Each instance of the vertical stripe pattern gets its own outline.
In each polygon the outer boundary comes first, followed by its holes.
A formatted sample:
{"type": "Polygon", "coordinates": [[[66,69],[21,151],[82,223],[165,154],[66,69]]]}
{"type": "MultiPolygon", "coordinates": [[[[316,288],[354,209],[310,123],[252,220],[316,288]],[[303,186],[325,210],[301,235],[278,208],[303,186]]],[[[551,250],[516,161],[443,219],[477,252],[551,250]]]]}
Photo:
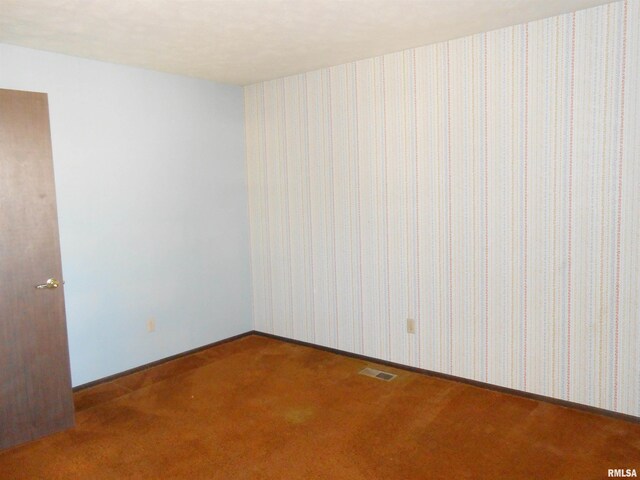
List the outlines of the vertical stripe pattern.
{"type": "Polygon", "coordinates": [[[628,0],[522,25],[245,87],[246,142],[251,231],[254,323],[255,329],[400,363],[640,416],[640,101],[640,0],[628,0]],[[416,321],[416,334],[406,333],[406,318],[416,321]]]}

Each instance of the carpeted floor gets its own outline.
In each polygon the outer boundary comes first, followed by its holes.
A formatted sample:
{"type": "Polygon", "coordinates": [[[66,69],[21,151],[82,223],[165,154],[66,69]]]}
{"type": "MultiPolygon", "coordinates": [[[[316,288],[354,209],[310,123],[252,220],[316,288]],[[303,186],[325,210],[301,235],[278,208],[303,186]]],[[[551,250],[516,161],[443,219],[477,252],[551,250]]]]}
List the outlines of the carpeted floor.
{"type": "Polygon", "coordinates": [[[605,479],[610,468],[636,468],[640,475],[640,425],[387,367],[378,368],[398,374],[398,378],[389,383],[357,374],[367,362],[258,336],[248,336],[76,393],[77,428],[0,453],[0,479],[243,479],[405,479],[605,479]]]}

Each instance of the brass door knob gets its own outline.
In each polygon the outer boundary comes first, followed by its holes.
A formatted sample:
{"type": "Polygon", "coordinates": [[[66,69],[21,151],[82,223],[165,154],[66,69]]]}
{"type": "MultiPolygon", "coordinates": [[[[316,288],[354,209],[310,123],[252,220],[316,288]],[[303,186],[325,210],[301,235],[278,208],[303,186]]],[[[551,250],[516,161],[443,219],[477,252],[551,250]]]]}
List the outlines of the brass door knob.
{"type": "Polygon", "coordinates": [[[54,289],[59,287],[60,283],[57,279],[53,278],[49,278],[46,283],[38,285],[36,285],[35,289],[54,289]]]}

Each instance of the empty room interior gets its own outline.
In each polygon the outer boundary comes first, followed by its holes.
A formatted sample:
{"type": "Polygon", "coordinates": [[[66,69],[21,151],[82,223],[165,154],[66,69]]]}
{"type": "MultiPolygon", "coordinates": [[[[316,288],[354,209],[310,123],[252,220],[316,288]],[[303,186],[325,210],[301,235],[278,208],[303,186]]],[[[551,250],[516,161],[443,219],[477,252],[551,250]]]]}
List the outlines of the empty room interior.
{"type": "Polygon", "coordinates": [[[640,0],[221,0],[159,1],[0,0],[0,479],[498,479],[591,479],[638,476],[640,463],[640,0]]]}

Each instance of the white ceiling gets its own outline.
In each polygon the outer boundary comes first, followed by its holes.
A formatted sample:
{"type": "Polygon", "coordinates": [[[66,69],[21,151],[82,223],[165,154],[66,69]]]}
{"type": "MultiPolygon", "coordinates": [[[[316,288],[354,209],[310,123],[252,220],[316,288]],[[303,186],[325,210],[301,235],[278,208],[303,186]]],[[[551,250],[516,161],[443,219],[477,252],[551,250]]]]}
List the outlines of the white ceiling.
{"type": "Polygon", "coordinates": [[[0,42],[214,80],[219,82],[243,85],[429,44],[603,4],[611,0],[0,0],[0,42]]]}

